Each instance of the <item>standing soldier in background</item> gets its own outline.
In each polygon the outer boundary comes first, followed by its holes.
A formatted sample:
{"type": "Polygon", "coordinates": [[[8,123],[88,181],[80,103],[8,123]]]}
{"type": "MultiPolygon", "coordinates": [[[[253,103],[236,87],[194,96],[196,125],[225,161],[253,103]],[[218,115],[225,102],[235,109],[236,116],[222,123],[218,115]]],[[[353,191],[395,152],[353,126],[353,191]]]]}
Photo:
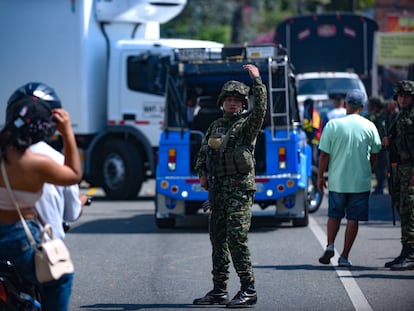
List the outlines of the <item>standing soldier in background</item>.
{"type": "Polygon", "coordinates": [[[210,238],[212,246],[213,282],[214,288],[203,297],[194,300],[194,305],[202,305],[225,304],[228,308],[245,307],[257,304],[257,295],[254,286],[254,278],[250,252],[248,245],[248,233],[251,223],[251,209],[256,188],[254,179],[255,175],[253,154],[257,136],[262,126],[266,111],[267,99],[266,88],[262,82],[258,68],[250,63],[243,66],[248,72],[253,81],[253,90],[254,100],[252,112],[246,117],[241,116],[242,111],[248,109],[248,96],[250,88],[241,82],[235,81],[229,81],[225,83],[218,98],[218,105],[222,107],[224,113],[223,117],[213,122],[208,129],[200,149],[195,169],[199,175],[201,187],[209,191],[210,214],[209,225],[210,238]],[[229,273],[230,255],[235,269],[240,279],[241,285],[240,290],[232,300],[228,302],[227,282],[229,273]]]}
{"type": "Polygon", "coordinates": [[[400,108],[400,113],[389,126],[389,136],[383,138],[383,145],[390,148],[390,158],[396,168],[396,174],[394,175],[392,197],[394,206],[396,206],[400,217],[402,250],[399,256],[393,260],[385,264],[385,267],[395,270],[410,270],[414,269],[414,81],[403,80],[396,83],[394,90],[394,99],[397,101],[400,108]]]}
{"type": "Polygon", "coordinates": [[[388,130],[388,125],[390,125],[399,113],[399,109],[397,101],[393,99],[389,99],[386,104],[386,108],[387,122],[387,128],[388,130]]]}
{"type": "MultiPolygon", "coordinates": [[[[385,108],[385,104],[383,98],[379,97],[370,97],[368,103],[368,119],[375,124],[381,139],[386,136],[387,130],[387,116],[385,108]]],[[[388,150],[383,147],[377,155],[375,163],[373,170],[376,178],[377,183],[373,194],[383,194],[385,180],[386,180],[389,165],[388,154],[388,150]]]]}

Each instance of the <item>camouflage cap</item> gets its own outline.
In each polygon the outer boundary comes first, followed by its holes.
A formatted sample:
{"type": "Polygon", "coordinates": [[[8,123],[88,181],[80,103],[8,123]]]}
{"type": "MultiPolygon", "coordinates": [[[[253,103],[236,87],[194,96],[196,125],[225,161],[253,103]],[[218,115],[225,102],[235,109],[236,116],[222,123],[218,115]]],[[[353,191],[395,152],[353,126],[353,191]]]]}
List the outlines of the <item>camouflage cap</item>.
{"type": "Polygon", "coordinates": [[[396,83],[393,88],[394,94],[394,99],[396,100],[398,95],[403,94],[407,94],[414,95],[414,81],[408,80],[401,80],[396,83]]]}
{"type": "Polygon", "coordinates": [[[248,86],[241,82],[233,80],[230,80],[224,84],[218,98],[217,105],[220,106],[222,105],[225,97],[233,96],[238,97],[242,100],[243,104],[243,109],[247,109],[248,107],[248,97],[250,89],[248,86]]]}

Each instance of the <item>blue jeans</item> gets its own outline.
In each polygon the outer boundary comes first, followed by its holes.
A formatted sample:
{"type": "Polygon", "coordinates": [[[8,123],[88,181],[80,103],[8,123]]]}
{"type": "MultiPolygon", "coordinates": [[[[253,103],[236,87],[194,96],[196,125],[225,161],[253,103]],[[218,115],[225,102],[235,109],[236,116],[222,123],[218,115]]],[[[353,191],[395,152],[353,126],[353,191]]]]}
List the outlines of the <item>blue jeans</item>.
{"type": "Polygon", "coordinates": [[[41,297],[42,311],[67,311],[69,307],[73,280],[73,273],[63,275],[60,279],[42,284],[39,286],[39,290],[41,297]]]}
{"type": "MultiPolygon", "coordinates": [[[[65,275],[58,280],[41,284],[37,282],[35,273],[34,262],[34,250],[30,244],[21,222],[20,221],[12,224],[0,225],[0,260],[8,260],[13,263],[20,274],[26,282],[34,284],[40,293],[42,300],[41,302],[43,311],[64,311],[68,310],[73,278],[73,274],[65,275]]],[[[40,243],[40,237],[41,229],[37,221],[26,221],[26,222],[37,244],[40,243]]]]}
{"type": "MultiPolygon", "coordinates": [[[[34,261],[34,250],[31,246],[23,227],[23,225],[20,221],[12,224],[4,224],[0,225],[0,247],[1,251],[0,255],[0,259],[4,260],[8,260],[13,263],[17,270],[24,279],[26,281],[33,284],[37,283],[35,274],[34,261]]],[[[26,222],[35,240],[39,244],[41,229],[38,223],[34,221],[26,221],[26,222]]]]}

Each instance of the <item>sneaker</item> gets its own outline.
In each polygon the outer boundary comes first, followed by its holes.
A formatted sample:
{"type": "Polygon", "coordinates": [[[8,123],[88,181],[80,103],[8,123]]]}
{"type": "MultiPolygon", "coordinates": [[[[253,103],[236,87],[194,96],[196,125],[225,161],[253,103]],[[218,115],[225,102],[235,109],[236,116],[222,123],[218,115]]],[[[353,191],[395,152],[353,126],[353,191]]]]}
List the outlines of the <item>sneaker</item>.
{"type": "Polygon", "coordinates": [[[338,266],[341,267],[351,267],[352,265],[352,264],[348,259],[341,256],[338,259],[338,266]]]}
{"type": "Polygon", "coordinates": [[[214,288],[214,289],[210,291],[203,297],[195,299],[193,302],[194,305],[216,305],[214,304],[222,305],[226,305],[228,302],[228,293],[226,290],[218,288],[214,288]]]}
{"type": "Polygon", "coordinates": [[[330,260],[333,256],[334,258],[334,249],[333,245],[328,245],[323,254],[319,259],[319,262],[323,264],[330,264],[330,260]]]}

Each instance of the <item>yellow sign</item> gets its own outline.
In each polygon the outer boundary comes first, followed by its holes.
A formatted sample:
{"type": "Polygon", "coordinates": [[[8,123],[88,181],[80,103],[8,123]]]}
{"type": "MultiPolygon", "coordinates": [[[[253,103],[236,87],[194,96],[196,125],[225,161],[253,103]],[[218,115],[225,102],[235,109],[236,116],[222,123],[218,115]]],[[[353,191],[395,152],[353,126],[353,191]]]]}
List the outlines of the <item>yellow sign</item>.
{"type": "Polygon", "coordinates": [[[414,32],[377,32],[377,54],[378,52],[377,62],[379,65],[400,66],[406,66],[410,64],[414,64],[414,32]]]}

